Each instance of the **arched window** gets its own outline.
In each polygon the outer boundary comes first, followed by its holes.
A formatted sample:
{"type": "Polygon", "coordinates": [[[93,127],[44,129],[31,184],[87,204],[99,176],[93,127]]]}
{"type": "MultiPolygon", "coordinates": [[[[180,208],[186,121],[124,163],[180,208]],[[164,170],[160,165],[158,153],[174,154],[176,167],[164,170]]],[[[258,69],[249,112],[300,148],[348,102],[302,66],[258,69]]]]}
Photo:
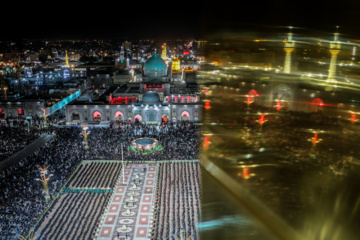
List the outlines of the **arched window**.
{"type": "Polygon", "coordinates": [[[115,120],[120,121],[122,121],[124,119],[123,116],[122,112],[118,111],[115,113],[115,120]]]}
{"type": "Polygon", "coordinates": [[[188,111],[183,111],[181,114],[181,120],[183,121],[190,120],[190,115],[188,111]]]}
{"type": "Polygon", "coordinates": [[[167,124],[168,122],[168,117],[165,113],[161,118],[161,119],[162,124],[167,124]]]}
{"type": "Polygon", "coordinates": [[[24,115],[24,111],[23,108],[18,108],[17,113],[18,111],[18,115],[24,115]]]}
{"type": "Polygon", "coordinates": [[[140,122],[142,121],[142,117],[138,114],[136,115],[135,115],[134,119],[135,123],[140,122]]]}
{"type": "Polygon", "coordinates": [[[101,122],[102,116],[100,112],[99,111],[95,111],[93,114],[93,121],[101,122]]]}

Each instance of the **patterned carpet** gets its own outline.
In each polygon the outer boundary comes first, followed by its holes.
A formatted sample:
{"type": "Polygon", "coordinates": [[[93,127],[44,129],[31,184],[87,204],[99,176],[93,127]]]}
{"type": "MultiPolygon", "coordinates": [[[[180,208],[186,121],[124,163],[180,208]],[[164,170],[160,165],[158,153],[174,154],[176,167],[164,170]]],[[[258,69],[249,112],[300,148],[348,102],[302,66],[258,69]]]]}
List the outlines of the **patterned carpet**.
{"type": "Polygon", "coordinates": [[[105,220],[101,228],[98,240],[108,240],[133,239],[146,240],[149,233],[150,216],[152,207],[153,194],[156,172],[156,163],[151,163],[149,164],[130,164],[125,167],[125,184],[123,184],[123,178],[121,178],[111,202],[105,217],[105,220]]]}

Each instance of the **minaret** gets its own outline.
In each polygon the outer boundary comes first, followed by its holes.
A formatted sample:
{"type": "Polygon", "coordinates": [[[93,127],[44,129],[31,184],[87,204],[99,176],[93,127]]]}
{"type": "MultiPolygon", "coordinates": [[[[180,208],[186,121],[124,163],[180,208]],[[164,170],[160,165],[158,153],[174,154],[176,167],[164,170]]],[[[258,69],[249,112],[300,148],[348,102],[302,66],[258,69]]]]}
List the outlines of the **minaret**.
{"type": "Polygon", "coordinates": [[[284,73],[291,73],[291,54],[293,51],[295,46],[295,42],[292,39],[293,33],[291,31],[292,27],[290,25],[290,32],[288,34],[288,39],[286,40],[285,41],[284,49],[286,53],[285,61],[284,66],[284,73]]]}
{"type": "Polygon", "coordinates": [[[334,34],[334,42],[333,40],[330,44],[330,50],[331,56],[329,72],[326,82],[331,82],[336,83],[336,78],[335,80],[336,72],[337,56],[340,51],[341,44],[340,44],[339,40],[338,25],[335,33],[334,34]]]}
{"type": "Polygon", "coordinates": [[[123,46],[121,46],[120,55],[120,63],[124,63],[125,58],[124,57],[124,50],[123,46]]]}
{"type": "Polygon", "coordinates": [[[66,54],[65,59],[65,63],[66,61],[65,67],[70,67],[69,64],[69,58],[66,50],[65,52],[66,54]]]}
{"type": "Polygon", "coordinates": [[[164,45],[162,52],[161,57],[165,62],[167,60],[167,56],[166,43],[164,43],[164,44],[163,47],[164,45]]]}

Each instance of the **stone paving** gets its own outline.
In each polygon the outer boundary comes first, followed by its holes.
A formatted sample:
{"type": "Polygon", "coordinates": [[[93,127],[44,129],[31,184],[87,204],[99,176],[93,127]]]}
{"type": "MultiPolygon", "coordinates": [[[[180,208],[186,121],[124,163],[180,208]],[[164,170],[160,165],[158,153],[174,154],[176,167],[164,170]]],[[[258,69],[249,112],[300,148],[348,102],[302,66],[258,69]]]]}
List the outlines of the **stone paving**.
{"type": "Polygon", "coordinates": [[[154,189],[155,188],[156,164],[154,163],[145,163],[143,164],[128,164],[125,168],[124,175],[116,187],[115,193],[112,198],[109,207],[106,211],[104,221],[102,225],[97,240],[128,240],[132,239],[139,240],[146,240],[149,233],[151,213],[154,189]]]}

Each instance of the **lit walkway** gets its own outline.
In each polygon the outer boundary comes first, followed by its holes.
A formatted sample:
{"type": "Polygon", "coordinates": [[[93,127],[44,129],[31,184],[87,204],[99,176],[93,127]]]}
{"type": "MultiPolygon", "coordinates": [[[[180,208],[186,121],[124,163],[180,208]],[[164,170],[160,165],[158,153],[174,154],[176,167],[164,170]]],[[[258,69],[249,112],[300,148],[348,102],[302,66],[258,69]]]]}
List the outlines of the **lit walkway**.
{"type": "Polygon", "coordinates": [[[125,240],[126,236],[130,239],[143,240],[148,239],[150,220],[151,213],[156,172],[156,164],[154,163],[142,164],[128,164],[125,169],[125,185],[122,177],[117,187],[106,213],[103,224],[100,230],[98,240],[125,240]]]}

